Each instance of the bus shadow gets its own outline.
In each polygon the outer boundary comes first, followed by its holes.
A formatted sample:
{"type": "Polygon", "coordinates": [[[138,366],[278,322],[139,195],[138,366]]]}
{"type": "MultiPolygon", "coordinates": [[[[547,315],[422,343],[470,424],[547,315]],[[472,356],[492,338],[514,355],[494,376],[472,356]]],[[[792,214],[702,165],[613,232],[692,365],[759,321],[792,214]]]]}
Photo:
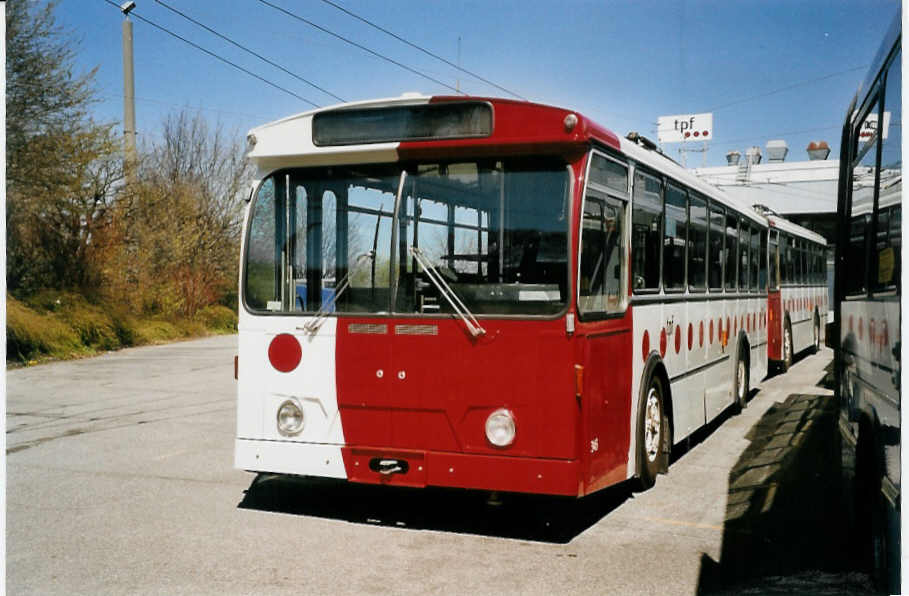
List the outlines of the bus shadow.
{"type": "Polygon", "coordinates": [[[618,485],[581,499],[509,493],[503,493],[493,502],[488,492],[460,489],[428,488],[421,489],[355,484],[340,480],[309,477],[293,477],[259,474],[246,491],[238,508],[294,515],[318,517],[360,524],[384,526],[416,530],[428,530],[564,544],[588,529],[630,497],[631,491],[627,484],[618,485]]]}
{"type": "MultiPolygon", "coordinates": [[[[698,594],[738,593],[743,585],[753,589],[758,578],[793,576],[806,572],[815,573],[842,571],[847,561],[844,530],[840,524],[840,481],[838,431],[838,412],[834,396],[795,394],[770,408],[745,436],[750,442],[729,474],[726,511],[720,559],[716,561],[706,554],[702,555],[698,594]]],[[[815,593],[817,585],[809,582],[806,586],[789,585],[789,592],[815,593]]],[[[754,593],[781,593],[779,585],[767,584],[754,593]]],[[[848,593],[863,592],[861,586],[851,586],[848,593]]]]}

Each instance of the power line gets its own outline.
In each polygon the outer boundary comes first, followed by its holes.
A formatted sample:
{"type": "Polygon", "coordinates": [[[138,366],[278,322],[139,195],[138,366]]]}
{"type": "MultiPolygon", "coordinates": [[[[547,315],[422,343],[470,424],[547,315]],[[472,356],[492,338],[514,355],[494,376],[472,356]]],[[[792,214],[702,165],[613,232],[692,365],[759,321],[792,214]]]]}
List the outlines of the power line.
{"type": "Polygon", "coordinates": [[[503,87],[476,74],[418,45],[413,43],[390,31],[355,13],[329,0],[321,0],[325,3],[374,28],[421,52],[481,81],[496,88],[520,99],[527,101],[527,99],[519,94],[503,87]]]}
{"type": "MultiPolygon", "coordinates": [[[[214,58],[231,66],[236,69],[294,97],[317,108],[321,106],[250,71],[214,53],[149,20],[138,14],[133,10],[130,15],[174,37],[214,58]]],[[[120,10],[120,6],[111,0],[104,0],[104,1],[120,10]]]]}
{"type": "Polygon", "coordinates": [[[706,111],[711,112],[726,108],[735,105],[762,98],[802,86],[814,83],[852,72],[868,68],[868,65],[864,65],[847,69],[819,77],[814,79],[806,80],[795,83],[767,92],[753,96],[736,100],[717,106],[706,111]]]}
{"type": "Polygon", "coordinates": [[[454,87],[453,87],[441,81],[368,48],[336,33],[302,17],[289,11],[266,0],[258,0],[259,2],[272,8],[340,40],[385,61],[393,64],[401,68],[444,87],[461,95],[466,95],[454,87]]]}
{"type": "MultiPolygon", "coordinates": [[[[196,107],[184,104],[179,104],[151,98],[134,96],[135,100],[167,106],[205,111],[257,119],[258,120],[266,120],[274,117],[266,116],[259,114],[254,114],[225,110],[218,108],[196,106],[196,107]]],[[[101,92],[97,96],[112,99],[123,99],[126,95],[113,92],[101,92]]]]}
{"type": "Polygon", "coordinates": [[[347,101],[342,98],[318,85],[308,80],[285,68],[279,64],[259,54],[209,27],[167,4],[161,0],[155,0],[158,4],[226,41],[272,66],[326,94],[342,102],[347,101]]]}

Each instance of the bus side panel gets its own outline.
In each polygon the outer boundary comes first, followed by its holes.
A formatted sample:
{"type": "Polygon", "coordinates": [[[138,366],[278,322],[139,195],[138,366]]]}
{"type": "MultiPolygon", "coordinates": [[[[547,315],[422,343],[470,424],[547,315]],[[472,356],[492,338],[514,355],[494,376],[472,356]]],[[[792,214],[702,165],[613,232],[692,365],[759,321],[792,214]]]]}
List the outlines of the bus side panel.
{"type": "Polygon", "coordinates": [[[627,423],[631,406],[632,334],[632,313],[630,307],[621,319],[579,325],[578,334],[582,353],[580,360],[583,364],[583,386],[580,398],[584,414],[582,449],[585,453],[584,492],[588,494],[625,479],[628,456],[629,429],[627,423]]]}

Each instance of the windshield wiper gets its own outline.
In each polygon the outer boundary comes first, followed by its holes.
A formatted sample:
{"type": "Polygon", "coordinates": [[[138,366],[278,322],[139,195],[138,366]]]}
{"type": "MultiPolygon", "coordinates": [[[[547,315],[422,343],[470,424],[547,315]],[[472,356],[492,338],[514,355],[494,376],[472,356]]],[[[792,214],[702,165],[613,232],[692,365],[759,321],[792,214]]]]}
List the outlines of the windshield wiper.
{"type": "Polygon", "coordinates": [[[431,282],[436,286],[442,296],[447,300],[454,310],[456,314],[460,317],[473,337],[485,335],[486,331],[480,324],[476,318],[463,303],[457,295],[450,287],[432,263],[427,259],[418,247],[412,246],[408,250],[426,273],[431,282]]]}
{"type": "Polygon", "coordinates": [[[364,259],[374,261],[375,257],[375,251],[369,251],[358,256],[355,261],[354,268],[349,269],[337,285],[334,293],[330,299],[314,314],[312,319],[304,325],[302,329],[310,333],[314,333],[321,325],[323,321],[341,295],[350,287],[350,276],[364,259]]]}

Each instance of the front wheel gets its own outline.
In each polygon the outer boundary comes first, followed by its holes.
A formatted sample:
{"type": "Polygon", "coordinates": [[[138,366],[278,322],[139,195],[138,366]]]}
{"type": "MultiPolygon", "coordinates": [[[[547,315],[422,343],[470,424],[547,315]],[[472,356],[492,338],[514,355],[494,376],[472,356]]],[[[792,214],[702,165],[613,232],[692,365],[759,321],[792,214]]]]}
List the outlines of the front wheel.
{"type": "Polygon", "coordinates": [[[644,399],[638,432],[638,450],[639,466],[638,482],[641,490],[647,490],[655,484],[656,478],[663,465],[664,450],[663,446],[667,439],[668,426],[664,413],[664,391],[662,383],[657,376],[653,376],[650,380],[644,399]]]}

